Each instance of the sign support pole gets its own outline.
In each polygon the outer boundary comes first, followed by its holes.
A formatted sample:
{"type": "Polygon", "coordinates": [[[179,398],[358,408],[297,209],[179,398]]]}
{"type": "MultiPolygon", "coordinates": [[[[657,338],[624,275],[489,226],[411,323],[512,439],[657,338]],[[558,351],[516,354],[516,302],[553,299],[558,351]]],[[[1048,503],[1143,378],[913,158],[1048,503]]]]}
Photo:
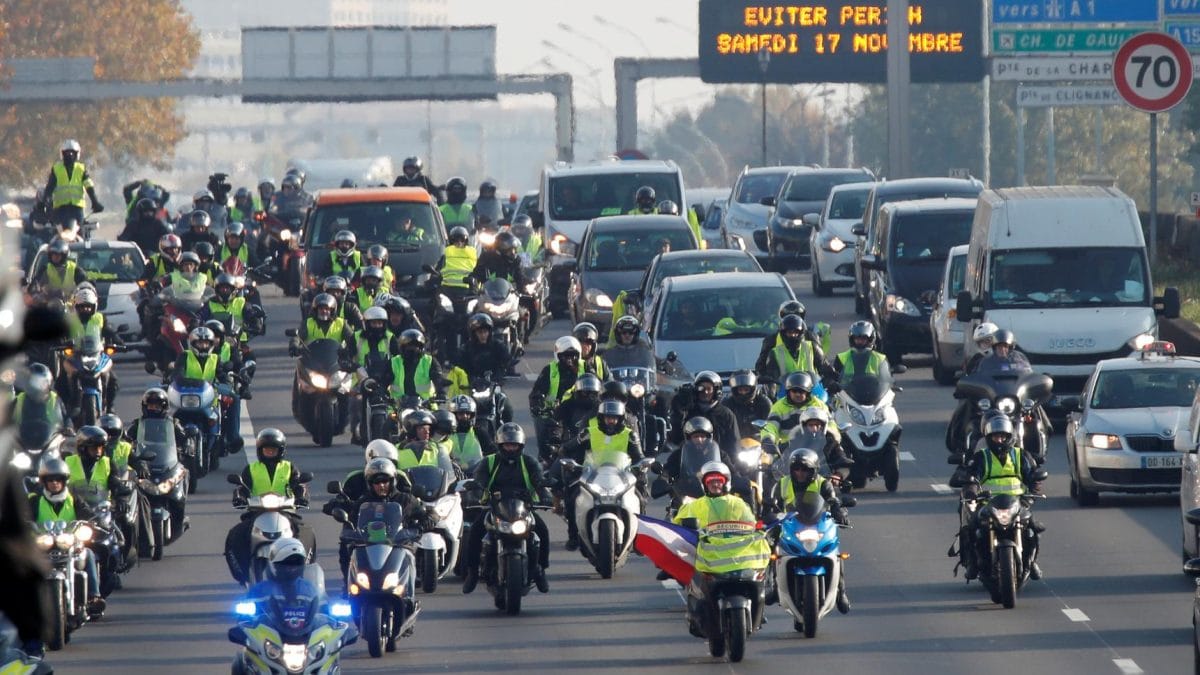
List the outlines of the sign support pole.
{"type": "Polygon", "coordinates": [[[1046,179],[1047,185],[1056,185],[1056,154],[1055,115],[1053,107],[1047,107],[1047,167],[1046,179]]]}
{"type": "Polygon", "coordinates": [[[1157,258],[1157,206],[1158,197],[1157,192],[1158,170],[1157,113],[1150,113],[1150,137],[1149,160],[1150,181],[1149,186],[1149,203],[1150,215],[1149,230],[1150,264],[1154,265],[1157,258]]]}
{"type": "MultiPolygon", "coordinates": [[[[991,176],[992,133],[990,112],[991,96],[991,75],[990,68],[985,71],[982,83],[982,107],[981,111],[982,141],[982,181],[985,186],[991,186],[991,176]]],[[[981,33],[984,37],[983,42],[983,53],[985,60],[990,56],[991,44],[989,37],[989,28],[991,3],[985,0],[982,3],[981,33]]]]}
{"type": "Polygon", "coordinates": [[[1026,150],[1025,136],[1026,116],[1024,108],[1018,107],[1016,117],[1017,152],[1016,161],[1016,182],[1017,186],[1026,186],[1025,170],[1026,150]]]}
{"type": "Polygon", "coordinates": [[[911,80],[909,49],[908,0],[887,0],[887,37],[888,45],[886,61],[887,65],[888,153],[888,178],[893,179],[907,178],[910,174],[911,161],[910,140],[911,127],[910,120],[911,80]]]}

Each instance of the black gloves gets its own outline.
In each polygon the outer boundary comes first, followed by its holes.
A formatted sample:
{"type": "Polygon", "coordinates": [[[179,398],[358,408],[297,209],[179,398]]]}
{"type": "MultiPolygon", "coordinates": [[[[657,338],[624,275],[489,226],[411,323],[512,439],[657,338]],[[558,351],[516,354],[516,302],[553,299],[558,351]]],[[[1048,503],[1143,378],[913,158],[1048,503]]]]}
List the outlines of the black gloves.
{"type": "Polygon", "coordinates": [[[835,522],[841,525],[848,525],[848,512],[846,508],[841,506],[838,506],[832,510],[832,515],[835,522]]]}

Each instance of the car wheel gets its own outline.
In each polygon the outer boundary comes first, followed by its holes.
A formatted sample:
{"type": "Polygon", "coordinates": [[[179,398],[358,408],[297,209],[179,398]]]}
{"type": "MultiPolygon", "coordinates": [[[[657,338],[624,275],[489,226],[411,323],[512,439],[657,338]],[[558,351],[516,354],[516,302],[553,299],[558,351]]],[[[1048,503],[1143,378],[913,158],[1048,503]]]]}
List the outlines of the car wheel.
{"type": "Polygon", "coordinates": [[[828,297],[832,296],[832,286],[824,283],[821,279],[818,265],[814,256],[811,265],[811,269],[812,289],[814,294],[819,297],[828,297]]]}
{"type": "Polygon", "coordinates": [[[939,385],[946,386],[951,386],[955,384],[955,370],[943,366],[939,350],[935,340],[933,350],[932,373],[934,379],[939,385]]]}

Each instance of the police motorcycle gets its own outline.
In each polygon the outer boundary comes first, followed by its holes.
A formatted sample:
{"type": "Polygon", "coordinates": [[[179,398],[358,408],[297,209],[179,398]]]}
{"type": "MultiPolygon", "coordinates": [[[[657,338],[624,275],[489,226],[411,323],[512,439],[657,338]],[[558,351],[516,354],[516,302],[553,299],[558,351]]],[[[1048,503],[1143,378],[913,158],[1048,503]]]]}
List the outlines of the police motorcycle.
{"type": "Polygon", "coordinates": [[[981,437],[980,431],[983,420],[994,414],[1004,414],[1013,424],[1015,445],[1031,453],[1040,466],[1044,461],[1050,429],[1045,425],[1042,406],[1052,398],[1053,378],[1026,367],[1013,368],[1007,360],[992,356],[981,360],[976,371],[959,379],[956,385],[955,398],[973,401],[973,408],[966,435],[966,446],[961,449],[957,458],[961,465],[969,459],[981,437]]]}
{"type": "MultiPolygon", "coordinates": [[[[836,607],[840,589],[844,583],[844,560],[840,547],[839,530],[842,526],[835,523],[824,499],[818,492],[805,492],[801,497],[796,509],[782,517],[773,528],[778,531],[773,572],[780,604],[793,618],[793,628],[808,638],[816,637],[819,619],[830,613],[836,607]]],[[[846,506],[853,506],[853,498],[847,497],[846,506]]]]}
{"type": "Polygon", "coordinates": [[[145,474],[138,479],[138,487],[150,505],[150,523],[149,542],[151,559],[161,560],[165,546],[177,540],[187,528],[185,515],[188,485],[190,481],[188,468],[179,462],[174,425],[171,419],[143,419],[138,422],[138,436],[132,454],[145,466],[145,474]]]}
{"type": "MultiPolygon", "coordinates": [[[[331,339],[318,339],[307,345],[299,344],[300,357],[297,361],[292,393],[292,408],[293,416],[320,447],[330,447],[334,437],[344,432],[347,423],[349,394],[354,378],[354,371],[343,370],[339,357],[340,343],[331,339]]],[[[294,329],[287,329],[284,334],[290,338],[297,338],[298,332],[294,329]]]]}
{"type": "MultiPolygon", "coordinates": [[[[351,615],[350,605],[344,602],[332,603],[327,614],[320,613],[323,598],[315,600],[305,597],[289,598],[277,593],[265,601],[241,600],[234,606],[239,623],[228,631],[228,640],[244,649],[234,659],[231,672],[237,675],[284,675],[288,673],[335,675],[340,672],[340,653],[358,640],[358,630],[346,621],[351,615]]],[[[304,569],[304,577],[311,580],[323,597],[324,581],[319,566],[310,564],[304,569]]]]}
{"type": "Polygon", "coordinates": [[[106,380],[105,375],[111,372],[113,365],[112,354],[126,349],[122,346],[114,345],[105,346],[101,337],[94,334],[83,335],[77,350],[74,346],[60,347],[64,367],[74,390],[73,399],[79,401],[79,415],[75,421],[77,426],[94,425],[104,411],[104,387],[106,380]]]}
{"type": "MultiPolygon", "coordinates": [[[[299,520],[298,509],[308,507],[297,503],[294,496],[269,493],[258,496],[252,495],[239,474],[227,474],[227,482],[241,489],[235,492],[233,503],[235,509],[246,512],[242,518],[254,518],[250,534],[251,561],[245,584],[248,588],[268,578],[270,566],[270,550],[273,543],[282,538],[302,538],[293,526],[294,519],[299,520]]],[[[315,540],[305,547],[311,564],[315,555],[315,540]]],[[[303,483],[311,482],[313,475],[303,471],[299,476],[299,481],[303,483]]]]}
{"type": "Polygon", "coordinates": [[[0,671],[8,675],[53,675],[53,669],[50,664],[38,657],[32,656],[22,651],[17,630],[8,617],[0,613],[0,671]]]}
{"type": "Polygon", "coordinates": [[[70,639],[70,634],[84,625],[90,618],[87,609],[87,595],[88,581],[86,560],[86,550],[95,533],[93,525],[86,520],[70,521],[52,521],[35,526],[35,545],[48,556],[49,566],[47,577],[49,589],[50,631],[46,646],[53,651],[61,650],[70,639]]]}
{"type": "Polygon", "coordinates": [[[850,469],[850,480],[856,489],[864,487],[870,479],[882,476],[887,491],[894,492],[898,487],[900,468],[899,442],[902,430],[894,404],[895,393],[902,391],[888,373],[884,377],[874,374],[859,373],[842,385],[836,396],[832,419],[841,432],[843,451],[854,463],[850,469]]]}
{"type": "Polygon", "coordinates": [[[437,522],[432,528],[422,532],[416,544],[416,560],[417,574],[423,593],[436,592],[439,579],[455,568],[460,555],[463,530],[463,512],[461,496],[454,488],[454,472],[452,466],[443,467],[422,465],[407,469],[412,494],[423,502],[425,508],[437,522]]]}
{"type": "Polygon", "coordinates": [[[420,532],[406,528],[402,505],[391,502],[364,503],[360,510],[357,524],[351,522],[348,512],[336,507],[332,513],[335,520],[350,527],[350,531],[342,534],[342,541],[353,548],[349,569],[349,599],[356,622],[372,658],[379,658],[383,651],[393,652],[399,639],[411,633],[421,609],[415,598],[416,566],[411,547],[420,537],[420,532]]]}
{"type": "Polygon", "coordinates": [[[184,460],[188,467],[188,494],[195,492],[198,480],[217,467],[223,446],[221,402],[216,388],[208,380],[185,378],[172,378],[168,386],[168,399],[172,416],[183,424],[190,439],[190,447],[185,449],[184,460]]]}
{"type": "Polygon", "coordinates": [[[521,311],[519,297],[515,288],[507,279],[498,277],[489,280],[483,284],[476,298],[468,302],[467,309],[468,314],[483,313],[489,316],[493,321],[493,336],[504,343],[510,354],[510,364],[501,364],[506,369],[520,359],[524,353],[523,345],[526,337],[522,332],[521,311]]]}
{"type": "Polygon", "coordinates": [[[653,458],[645,458],[634,465],[625,451],[604,453],[592,450],[582,466],[571,459],[560,459],[564,474],[575,477],[569,484],[579,486],[575,498],[575,518],[580,538],[580,551],[593,565],[602,578],[611,578],[617,569],[624,565],[636,539],[638,516],[642,511],[641,498],[636,488],[638,480],[654,463],[653,458]]]}

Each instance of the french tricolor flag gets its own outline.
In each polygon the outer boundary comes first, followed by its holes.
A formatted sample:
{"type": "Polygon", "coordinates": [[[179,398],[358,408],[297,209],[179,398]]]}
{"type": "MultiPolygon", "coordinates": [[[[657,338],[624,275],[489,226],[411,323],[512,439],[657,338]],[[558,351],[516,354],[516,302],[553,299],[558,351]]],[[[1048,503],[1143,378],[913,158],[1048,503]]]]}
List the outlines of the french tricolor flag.
{"type": "Polygon", "coordinates": [[[696,553],[697,533],[687,528],[640,514],[638,514],[639,524],[634,544],[635,548],[659,568],[663,570],[682,585],[687,586],[693,576],[696,553]]]}

